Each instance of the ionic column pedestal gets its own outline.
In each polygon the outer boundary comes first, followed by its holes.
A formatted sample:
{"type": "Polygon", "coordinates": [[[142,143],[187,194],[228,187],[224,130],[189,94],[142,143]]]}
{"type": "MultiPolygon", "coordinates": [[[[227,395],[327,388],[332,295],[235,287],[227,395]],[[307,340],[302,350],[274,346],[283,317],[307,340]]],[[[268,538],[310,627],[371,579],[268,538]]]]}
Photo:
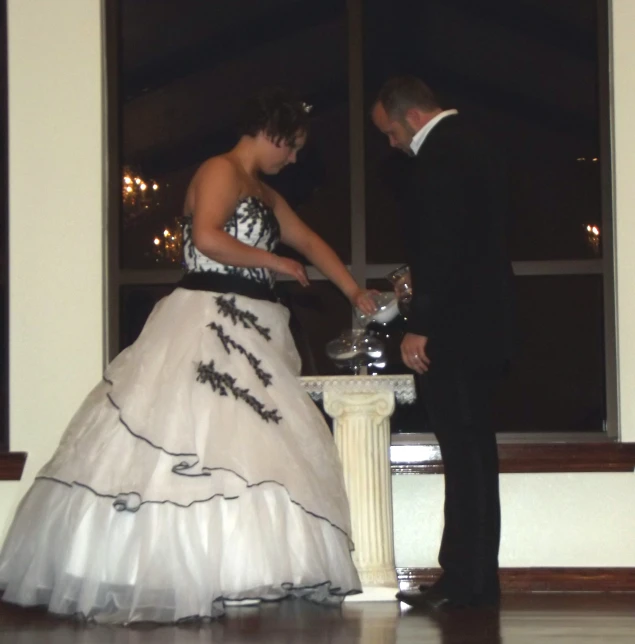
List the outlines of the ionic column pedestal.
{"type": "MultiPolygon", "coordinates": [[[[390,419],[395,407],[395,383],[399,384],[400,398],[414,399],[414,385],[410,376],[342,376],[324,378],[320,388],[326,413],[333,418],[335,440],[342,462],[345,482],[351,510],[352,538],[355,544],[353,558],[362,582],[363,594],[348,597],[346,601],[394,601],[399,588],[395,571],[390,456],[390,419]]],[[[305,388],[310,381],[315,385],[318,379],[306,379],[305,388]]]]}
{"type": "Polygon", "coordinates": [[[351,393],[335,390],[324,391],[324,409],[334,419],[334,437],[342,461],[345,481],[351,507],[352,535],[355,546],[353,556],[364,589],[388,588],[393,597],[398,588],[394,559],[391,474],[389,453],[390,447],[390,426],[389,419],[394,410],[394,394],[389,390],[372,393],[351,393]]]}

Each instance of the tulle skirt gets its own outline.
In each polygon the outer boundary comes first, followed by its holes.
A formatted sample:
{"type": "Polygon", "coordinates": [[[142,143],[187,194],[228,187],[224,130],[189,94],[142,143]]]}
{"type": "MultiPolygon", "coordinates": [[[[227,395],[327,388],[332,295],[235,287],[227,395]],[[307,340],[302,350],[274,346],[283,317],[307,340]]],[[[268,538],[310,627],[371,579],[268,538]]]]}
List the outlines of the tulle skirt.
{"type": "Polygon", "coordinates": [[[44,466],[19,507],[0,555],[0,589],[4,589],[4,600],[24,605],[47,605],[51,612],[113,623],[141,621],[172,622],[192,618],[221,616],[227,600],[275,600],[298,595],[318,602],[339,603],[345,595],[360,591],[360,581],[351,559],[350,516],[338,454],[325,420],[298,383],[300,361],[288,327],[288,310],[279,304],[236,295],[178,289],[157,304],[137,341],[117,357],[75,415],[51,460],[44,466]]]}

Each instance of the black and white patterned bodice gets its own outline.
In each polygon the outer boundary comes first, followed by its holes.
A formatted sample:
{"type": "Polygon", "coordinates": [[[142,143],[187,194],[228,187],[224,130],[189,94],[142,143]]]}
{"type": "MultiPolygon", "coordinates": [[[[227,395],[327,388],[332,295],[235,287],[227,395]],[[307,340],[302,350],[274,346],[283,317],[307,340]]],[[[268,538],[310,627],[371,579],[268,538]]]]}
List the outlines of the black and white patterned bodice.
{"type": "MultiPolygon", "coordinates": [[[[280,240],[280,227],[272,209],[261,200],[256,197],[247,197],[239,201],[233,214],[224,227],[224,231],[234,237],[241,242],[250,246],[273,252],[276,248],[280,240]]],[[[222,264],[211,259],[199,251],[194,245],[192,233],[192,216],[187,216],[184,221],[183,230],[183,243],[184,261],[187,272],[212,272],[246,278],[262,284],[273,286],[275,279],[271,271],[265,268],[252,268],[240,267],[222,264]]]]}

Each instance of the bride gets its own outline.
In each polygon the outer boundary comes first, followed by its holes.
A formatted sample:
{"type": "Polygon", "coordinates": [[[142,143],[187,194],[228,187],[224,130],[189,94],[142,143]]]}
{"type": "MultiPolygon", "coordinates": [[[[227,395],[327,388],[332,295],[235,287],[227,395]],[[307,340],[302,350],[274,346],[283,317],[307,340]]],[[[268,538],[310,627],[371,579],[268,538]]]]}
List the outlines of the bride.
{"type": "Polygon", "coordinates": [[[46,605],[50,612],[109,623],[162,622],[221,616],[227,603],[251,603],[297,596],[320,602],[341,602],[345,595],[360,592],[360,582],[352,560],[349,509],[336,447],[321,415],[299,384],[300,361],[288,327],[289,311],[278,302],[273,289],[275,273],[287,274],[305,286],[309,283],[302,264],[273,253],[280,241],[297,250],[340,288],[354,306],[369,314],[375,307],[370,294],[358,286],[331,248],[295,215],[283,198],[258,178],[275,173],[294,161],[308,134],[308,107],[283,90],[271,90],[258,95],[246,109],[240,141],[230,152],[207,160],[194,175],[185,197],[184,256],[187,272],[172,294],[157,303],[137,341],[114,359],[71,421],[50,461],[42,468],[19,507],[0,555],[0,586],[5,601],[23,605],[46,605]]]}

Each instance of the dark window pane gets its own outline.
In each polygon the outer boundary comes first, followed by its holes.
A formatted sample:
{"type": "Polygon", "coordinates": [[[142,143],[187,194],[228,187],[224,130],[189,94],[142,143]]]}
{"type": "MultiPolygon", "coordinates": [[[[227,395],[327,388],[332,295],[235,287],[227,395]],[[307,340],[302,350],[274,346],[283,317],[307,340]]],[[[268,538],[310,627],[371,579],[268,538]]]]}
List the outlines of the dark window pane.
{"type": "Polygon", "coordinates": [[[501,432],[602,431],[605,417],[605,371],[602,276],[597,275],[576,276],[521,277],[516,279],[519,335],[517,355],[508,378],[501,387],[497,403],[496,429],[501,432]]]}
{"type": "MultiPolygon", "coordinates": [[[[605,411],[602,277],[597,275],[581,276],[516,277],[518,308],[518,334],[517,353],[509,374],[500,387],[496,403],[496,431],[501,432],[575,432],[602,431],[605,411]]],[[[408,373],[400,358],[399,347],[403,330],[402,321],[398,318],[385,328],[378,327],[377,332],[383,335],[388,348],[388,365],[384,373],[408,373]]],[[[409,432],[426,431],[423,409],[418,406],[409,410],[401,409],[393,420],[393,430],[409,432]]],[[[388,281],[371,279],[367,286],[381,290],[388,290],[388,281]]]]}
{"type": "Polygon", "coordinates": [[[122,176],[129,176],[131,183],[122,184],[121,269],[161,267],[177,263],[178,239],[170,240],[182,208],[186,186],[200,163],[209,157],[228,150],[235,144],[236,115],[244,100],[265,85],[283,85],[293,88],[313,106],[313,131],[296,164],[275,177],[265,178],[296,208],[301,217],[333,246],[346,262],[350,260],[350,220],[347,14],[344,0],[326,0],[311,4],[298,0],[232,0],[231,4],[190,0],[179,2],[122,2],[122,176]],[[165,240],[176,247],[165,250],[165,240]]]}
{"type": "MultiPolygon", "coordinates": [[[[593,0],[554,2],[550,0],[486,0],[477,3],[472,0],[430,0],[416,3],[400,0],[391,3],[389,12],[381,0],[365,2],[365,83],[368,109],[382,81],[396,73],[413,73],[427,81],[438,94],[444,107],[456,107],[498,145],[508,162],[512,224],[511,251],[514,260],[578,259],[593,258],[600,252],[588,239],[586,227],[601,224],[601,163],[599,143],[599,76],[608,74],[608,69],[599,66],[597,5],[606,13],[606,6],[593,0]]],[[[386,141],[369,123],[366,150],[367,240],[368,262],[402,262],[404,250],[392,224],[395,207],[388,176],[401,174],[386,141]]]]}
{"type": "Polygon", "coordinates": [[[178,267],[182,264],[180,215],[182,211],[185,191],[197,166],[193,166],[180,170],[158,175],[145,175],[141,172],[133,172],[131,168],[125,167],[124,177],[129,177],[134,186],[136,179],[141,179],[147,187],[148,196],[143,202],[135,198],[141,192],[135,187],[129,186],[134,192],[134,196],[124,196],[122,214],[121,237],[121,267],[127,269],[161,268],[178,267]]]}
{"type": "MultiPolygon", "coordinates": [[[[287,168],[278,176],[269,181],[290,203],[305,223],[327,241],[345,263],[351,262],[351,229],[349,136],[349,108],[345,86],[341,86],[332,106],[317,112],[312,120],[310,136],[307,145],[300,153],[298,165],[287,168]]],[[[344,57],[341,64],[346,64],[344,57]]]]}

